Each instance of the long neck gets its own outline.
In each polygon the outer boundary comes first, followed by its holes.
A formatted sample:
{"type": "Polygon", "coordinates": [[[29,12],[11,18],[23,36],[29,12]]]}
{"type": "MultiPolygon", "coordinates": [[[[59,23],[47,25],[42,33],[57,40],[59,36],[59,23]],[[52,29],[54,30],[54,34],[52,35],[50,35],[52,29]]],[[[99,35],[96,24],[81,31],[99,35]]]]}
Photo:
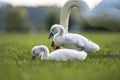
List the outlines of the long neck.
{"type": "Polygon", "coordinates": [[[82,14],[85,15],[85,12],[90,9],[89,8],[88,6],[84,1],[80,0],[68,0],[63,7],[60,14],[60,25],[64,26],[65,28],[66,34],[68,31],[68,23],[71,10],[73,7],[77,7],[82,17],[82,14]]]}
{"type": "Polygon", "coordinates": [[[60,40],[65,33],[65,30],[63,26],[62,28],[62,26],[58,28],[58,31],[55,35],[53,39],[54,40],[59,37],[60,40]]]}
{"type": "Polygon", "coordinates": [[[43,46],[42,49],[43,53],[41,59],[42,60],[46,60],[47,59],[49,55],[49,51],[48,48],[43,46]]]}
{"type": "Polygon", "coordinates": [[[63,36],[65,33],[65,28],[64,27],[60,27],[59,30],[59,32],[58,32],[60,36],[63,36]]]}
{"type": "Polygon", "coordinates": [[[56,35],[55,34],[55,38],[59,36],[60,37],[62,37],[65,33],[65,28],[61,26],[61,27],[58,28],[58,31],[56,35]]]}

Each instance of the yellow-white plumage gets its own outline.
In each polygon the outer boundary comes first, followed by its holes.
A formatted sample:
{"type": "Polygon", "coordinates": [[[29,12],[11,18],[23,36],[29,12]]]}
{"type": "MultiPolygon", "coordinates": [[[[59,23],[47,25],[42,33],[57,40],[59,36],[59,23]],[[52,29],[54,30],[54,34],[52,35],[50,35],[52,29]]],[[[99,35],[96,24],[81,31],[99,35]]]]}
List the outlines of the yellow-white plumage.
{"type": "Polygon", "coordinates": [[[65,30],[63,26],[56,24],[52,26],[50,30],[50,34],[53,34],[54,38],[53,39],[54,43],[58,46],[64,46],[65,48],[74,49],[79,51],[83,50],[87,52],[88,53],[93,53],[99,50],[100,48],[98,45],[85,37],[79,34],[65,33],[65,30]]]}
{"type": "Polygon", "coordinates": [[[75,60],[82,60],[86,59],[87,55],[87,53],[83,51],[79,51],[70,49],[59,49],[54,51],[50,53],[49,52],[48,48],[46,46],[42,45],[40,46],[36,46],[32,48],[32,55],[34,59],[38,56],[41,55],[41,60],[53,60],[60,61],[75,60]]]}

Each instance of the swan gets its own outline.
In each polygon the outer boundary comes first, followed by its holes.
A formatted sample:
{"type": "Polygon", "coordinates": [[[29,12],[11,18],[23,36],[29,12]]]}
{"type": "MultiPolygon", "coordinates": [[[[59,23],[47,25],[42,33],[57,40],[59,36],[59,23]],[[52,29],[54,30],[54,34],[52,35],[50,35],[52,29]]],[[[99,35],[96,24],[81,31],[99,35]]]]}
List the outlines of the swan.
{"type": "Polygon", "coordinates": [[[64,26],[67,34],[68,30],[68,26],[69,16],[72,8],[74,7],[78,8],[80,14],[83,21],[88,24],[95,27],[105,27],[105,28],[120,32],[120,14],[119,16],[120,10],[120,0],[103,0],[97,5],[95,5],[97,6],[93,8],[89,8],[89,7],[86,3],[85,1],[81,0],[68,0],[63,7],[60,14],[60,25],[64,26]]]}
{"type": "Polygon", "coordinates": [[[40,46],[36,46],[32,48],[32,59],[34,60],[37,56],[41,55],[41,60],[53,60],[60,61],[75,60],[85,60],[87,56],[87,53],[83,51],[79,51],[70,49],[59,49],[54,51],[50,53],[49,52],[48,48],[46,46],[42,45],[40,46]]]}
{"type": "Polygon", "coordinates": [[[83,50],[87,52],[88,53],[93,53],[99,50],[100,48],[97,44],[91,41],[83,36],[78,34],[66,33],[65,34],[65,30],[64,27],[58,24],[56,24],[52,26],[50,30],[49,40],[52,36],[54,36],[53,39],[54,43],[58,46],[63,46],[70,49],[74,49],[79,51],[83,50]]]}

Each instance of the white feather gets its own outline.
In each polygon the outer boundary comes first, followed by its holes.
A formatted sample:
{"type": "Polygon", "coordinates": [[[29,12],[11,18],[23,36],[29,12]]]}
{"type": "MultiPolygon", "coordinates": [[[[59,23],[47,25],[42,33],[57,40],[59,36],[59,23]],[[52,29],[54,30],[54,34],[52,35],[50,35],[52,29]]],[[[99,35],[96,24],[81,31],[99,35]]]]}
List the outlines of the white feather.
{"type": "Polygon", "coordinates": [[[85,37],[81,35],[77,34],[67,33],[65,35],[65,30],[63,26],[56,24],[52,26],[50,30],[51,31],[49,32],[54,34],[54,38],[53,39],[54,43],[58,46],[63,46],[70,49],[74,49],[79,51],[83,50],[87,52],[88,53],[94,53],[94,52],[99,50],[100,49],[98,45],[85,37]]]}
{"type": "Polygon", "coordinates": [[[74,60],[85,60],[87,56],[87,53],[83,51],[79,51],[68,49],[59,49],[54,51],[50,53],[49,52],[48,48],[46,46],[42,45],[43,46],[36,46],[32,48],[32,57],[33,55],[36,59],[37,56],[41,55],[41,60],[52,60],[61,61],[74,60]]]}
{"type": "Polygon", "coordinates": [[[89,8],[89,7],[86,3],[85,1],[81,0],[68,0],[65,4],[61,11],[60,18],[60,25],[64,26],[66,30],[67,33],[68,31],[68,25],[69,17],[71,10],[73,7],[77,7],[79,11],[83,21],[86,23],[95,27],[104,27],[112,30],[119,31],[120,33],[120,14],[119,16],[120,12],[120,0],[103,0],[93,8],[89,8]]]}

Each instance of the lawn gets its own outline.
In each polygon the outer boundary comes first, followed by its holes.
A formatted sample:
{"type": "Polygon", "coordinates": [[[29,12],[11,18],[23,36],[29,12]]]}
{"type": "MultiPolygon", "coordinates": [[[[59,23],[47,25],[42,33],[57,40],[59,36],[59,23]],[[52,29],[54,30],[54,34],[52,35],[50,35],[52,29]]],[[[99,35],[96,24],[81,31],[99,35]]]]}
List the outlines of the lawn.
{"type": "Polygon", "coordinates": [[[65,62],[59,61],[61,62],[53,61],[41,61],[39,56],[35,61],[31,61],[31,50],[33,46],[37,45],[41,45],[43,44],[49,47],[50,51],[52,50],[50,45],[51,41],[52,40],[48,40],[48,33],[44,33],[24,34],[0,34],[0,80],[120,80],[120,70],[119,72],[120,66],[120,35],[119,33],[101,32],[89,32],[85,33],[80,33],[101,46],[101,50],[93,54],[89,54],[86,60],[82,61],[69,61],[65,62]]]}

